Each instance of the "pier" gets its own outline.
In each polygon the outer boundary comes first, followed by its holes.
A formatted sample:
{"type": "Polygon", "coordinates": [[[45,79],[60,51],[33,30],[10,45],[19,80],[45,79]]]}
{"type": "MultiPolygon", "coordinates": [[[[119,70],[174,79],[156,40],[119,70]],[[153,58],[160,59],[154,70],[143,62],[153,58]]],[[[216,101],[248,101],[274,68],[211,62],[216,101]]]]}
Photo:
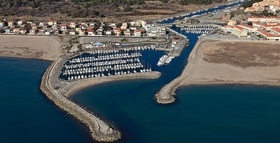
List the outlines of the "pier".
{"type": "Polygon", "coordinates": [[[207,34],[218,29],[220,26],[212,24],[197,24],[195,25],[184,25],[183,27],[183,31],[184,29],[186,33],[201,34],[207,34]]]}
{"type": "Polygon", "coordinates": [[[164,50],[168,53],[167,54],[162,56],[159,60],[157,64],[159,66],[166,64],[169,64],[173,58],[178,57],[181,53],[184,48],[188,45],[189,39],[184,35],[180,33],[179,33],[172,29],[168,27],[166,27],[169,32],[169,36],[171,40],[170,41],[166,49],[162,49],[164,50]]]}

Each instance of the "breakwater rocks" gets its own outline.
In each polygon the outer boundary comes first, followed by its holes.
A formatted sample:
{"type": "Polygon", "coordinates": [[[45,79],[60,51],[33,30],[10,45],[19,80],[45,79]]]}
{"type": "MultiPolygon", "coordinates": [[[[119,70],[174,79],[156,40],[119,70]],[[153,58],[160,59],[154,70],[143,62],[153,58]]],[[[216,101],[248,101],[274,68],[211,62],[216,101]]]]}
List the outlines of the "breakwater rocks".
{"type": "Polygon", "coordinates": [[[196,60],[195,62],[197,55],[197,51],[201,43],[205,40],[207,40],[204,38],[200,38],[197,42],[189,55],[188,60],[188,62],[183,71],[181,75],[173,80],[169,83],[167,84],[162,88],[161,88],[159,92],[155,94],[157,102],[161,104],[169,104],[175,102],[175,97],[174,99],[175,92],[178,87],[182,86],[182,82],[187,79],[189,75],[193,70],[193,69],[196,65],[196,60]]]}
{"type": "Polygon", "coordinates": [[[65,111],[72,115],[77,119],[88,126],[92,134],[91,134],[93,139],[97,141],[108,142],[116,141],[117,140],[121,138],[121,133],[117,130],[113,129],[106,123],[94,115],[90,113],[70,100],[59,92],[60,91],[56,90],[52,84],[52,72],[56,66],[56,62],[54,62],[46,71],[43,76],[42,79],[40,87],[44,94],[58,106],[65,111]]]}
{"type": "Polygon", "coordinates": [[[175,102],[175,97],[174,99],[175,91],[177,87],[180,83],[181,80],[178,78],[177,78],[175,79],[163,87],[156,95],[156,99],[158,103],[163,104],[169,104],[175,102]]]}
{"type": "MultiPolygon", "coordinates": [[[[74,88],[74,85],[84,83],[82,84],[94,85],[91,81],[100,81],[96,83],[101,83],[111,81],[123,80],[134,79],[154,79],[160,77],[161,73],[155,71],[140,73],[134,73],[125,75],[121,75],[106,77],[102,77],[87,79],[80,80],[68,82],[62,81],[58,79],[62,63],[64,63],[66,58],[62,57],[51,64],[45,72],[42,78],[40,88],[45,95],[58,106],[62,109],[68,113],[72,115],[81,122],[88,126],[90,130],[93,139],[97,141],[106,142],[111,142],[119,140],[121,137],[121,133],[117,129],[113,129],[110,125],[102,120],[96,116],[70,100],[67,96],[67,94],[71,94],[71,88],[73,93],[76,89],[77,90],[82,89],[82,87],[76,87],[77,89],[74,88]]],[[[87,86],[82,86],[85,87],[87,86]]]]}

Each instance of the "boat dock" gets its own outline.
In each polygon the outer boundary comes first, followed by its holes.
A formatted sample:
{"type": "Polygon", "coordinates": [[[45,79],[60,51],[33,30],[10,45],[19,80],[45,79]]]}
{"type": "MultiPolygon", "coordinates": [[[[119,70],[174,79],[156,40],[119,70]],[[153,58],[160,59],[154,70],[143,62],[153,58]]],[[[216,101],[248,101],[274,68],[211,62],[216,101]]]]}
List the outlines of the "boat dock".
{"type": "Polygon", "coordinates": [[[171,39],[167,46],[166,47],[165,52],[166,50],[167,54],[162,56],[159,60],[157,64],[159,66],[163,65],[168,64],[172,61],[172,59],[179,56],[184,48],[187,46],[188,46],[189,40],[186,36],[180,33],[179,33],[172,29],[167,27],[167,29],[169,32],[169,38],[171,39]]]}
{"type": "Polygon", "coordinates": [[[61,70],[60,79],[65,80],[76,80],[88,78],[92,78],[108,76],[119,75],[123,75],[133,73],[151,72],[152,68],[150,63],[142,62],[145,61],[141,59],[142,56],[141,51],[146,49],[144,48],[136,47],[134,48],[110,49],[99,49],[89,52],[85,52],[70,59],[66,61],[61,70]]]}
{"type": "Polygon", "coordinates": [[[210,24],[198,24],[194,25],[187,25],[183,26],[183,31],[184,29],[186,33],[202,34],[207,34],[218,29],[219,27],[218,25],[210,24]]]}

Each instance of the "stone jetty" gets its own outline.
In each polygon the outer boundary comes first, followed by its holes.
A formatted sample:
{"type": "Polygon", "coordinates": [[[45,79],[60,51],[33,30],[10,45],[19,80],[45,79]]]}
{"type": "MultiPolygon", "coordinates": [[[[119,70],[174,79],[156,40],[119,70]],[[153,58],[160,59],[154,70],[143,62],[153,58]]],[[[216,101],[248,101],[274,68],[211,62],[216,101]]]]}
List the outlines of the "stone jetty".
{"type": "Polygon", "coordinates": [[[93,114],[75,103],[67,97],[72,94],[76,91],[89,86],[106,82],[111,82],[120,80],[141,79],[155,79],[160,77],[161,73],[155,71],[139,73],[134,73],[123,75],[117,75],[105,77],[101,77],[84,79],[72,81],[66,81],[59,79],[60,71],[63,65],[67,60],[72,56],[66,55],[60,57],[57,61],[53,62],[48,68],[43,75],[40,87],[43,92],[47,97],[63,110],[72,115],[81,122],[88,126],[90,130],[93,139],[97,141],[106,142],[111,142],[119,140],[121,137],[121,133],[117,129],[113,129],[110,125],[93,114]]]}
{"type": "Polygon", "coordinates": [[[49,99],[53,101],[55,104],[68,113],[72,115],[77,119],[88,126],[92,134],[91,134],[93,139],[97,141],[108,142],[116,141],[117,140],[121,138],[121,134],[118,130],[114,129],[111,127],[105,122],[101,120],[101,119],[87,111],[81,107],[70,100],[59,92],[59,89],[56,89],[53,83],[55,71],[61,59],[60,60],[53,62],[43,75],[40,87],[41,89],[49,99]]]}
{"type": "Polygon", "coordinates": [[[163,87],[156,95],[156,99],[158,103],[163,104],[169,104],[175,102],[175,97],[174,99],[175,91],[177,87],[180,83],[180,78],[177,78],[175,79],[163,87]]]}
{"type": "Polygon", "coordinates": [[[200,45],[205,39],[201,38],[197,41],[197,42],[195,46],[191,52],[189,56],[187,66],[186,64],[185,68],[180,76],[176,78],[169,83],[167,84],[162,88],[161,88],[159,92],[155,94],[157,102],[161,104],[169,104],[175,102],[174,94],[175,95],[176,95],[175,92],[178,87],[181,86],[183,81],[188,75],[192,70],[195,65],[195,58],[197,55],[197,53],[196,52],[200,45]]]}

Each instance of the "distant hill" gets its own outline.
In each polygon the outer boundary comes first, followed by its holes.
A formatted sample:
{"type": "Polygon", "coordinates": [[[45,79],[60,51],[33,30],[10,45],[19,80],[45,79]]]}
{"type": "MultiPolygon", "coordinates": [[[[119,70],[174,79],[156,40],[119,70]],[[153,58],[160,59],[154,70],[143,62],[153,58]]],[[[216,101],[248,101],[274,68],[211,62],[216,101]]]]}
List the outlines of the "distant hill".
{"type": "MultiPolygon", "coordinates": [[[[175,4],[182,5],[196,4],[200,5],[202,4],[206,5],[218,2],[223,2],[223,0],[161,0],[148,0],[150,1],[144,0],[0,0],[0,16],[11,17],[11,16],[18,17],[25,17],[23,16],[32,17],[47,17],[62,18],[66,17],[77,18],[97,18],[110,16],[112,17],[116,17],[119,15],[139,15],[148,14],[150,13],[145,11],[159,9],[163,14],[165,10],[171,10],[176,12],[176,8],[179,6],[171,7],[175,4]]],[[[154,12],[150,14],[157,14],[157,12],[152,11],[154,12]]]]}
{"type": "MultiPolygon", "coordinates": [[[[137,8],[141,7],[145,7],[145,0],[0,0],[0,15],[5,16],[38,16],[42,17],[47,16],[59,16],[63,17],[68,16],[75,18],[83,17],[84,18],[88,17],[92,18],[97,17],[103,17],[109,15],[114,15],[113,12],[137,12],[137,8]]],[[[215,0],[173,0],[172,3],[177,3],[186,5],[191,4],[211,4],[215,0]]],[[[159,0],[159,2],[164,3],[170,2],[167,0],[159,0]]],[[[217,0],[215,1],[221,1],[217,0]]]]}

